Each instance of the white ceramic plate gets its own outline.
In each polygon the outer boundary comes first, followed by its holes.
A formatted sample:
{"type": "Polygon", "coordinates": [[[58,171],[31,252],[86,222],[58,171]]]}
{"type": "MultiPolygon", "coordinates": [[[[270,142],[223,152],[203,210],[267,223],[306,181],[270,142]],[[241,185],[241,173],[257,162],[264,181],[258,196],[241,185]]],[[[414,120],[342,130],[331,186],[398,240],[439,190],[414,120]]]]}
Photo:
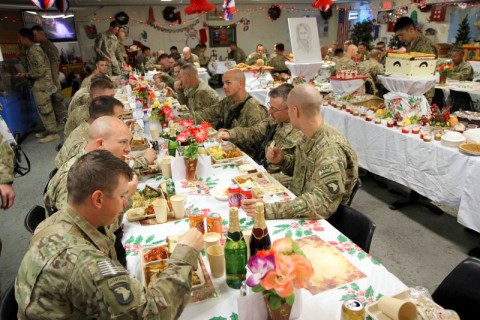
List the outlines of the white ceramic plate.
{"type": "Polygon", "coordinates": [[[218,200],[222,201],[226,201],[228,200],[228,196],[227,192],[228,188],[218,186],[210,190],[210,193],[218,200]]]}

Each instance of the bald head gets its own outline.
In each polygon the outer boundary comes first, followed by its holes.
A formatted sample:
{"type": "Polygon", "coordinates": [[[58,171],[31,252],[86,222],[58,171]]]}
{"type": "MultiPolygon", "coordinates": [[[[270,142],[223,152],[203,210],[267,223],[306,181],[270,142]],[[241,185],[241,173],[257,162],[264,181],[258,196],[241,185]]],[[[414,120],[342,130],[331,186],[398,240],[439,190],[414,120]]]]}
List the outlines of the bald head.
{"type": "Polygon", "coordinates": [[[290,105],[297,107],[304,115],[309,117],[317,115],[320,113],[320,106],[322,102],[322,96],[314,86],[309,84],[301,84],[293,89],[288,96],[287,103],[290,107],[290,105]]]}
{"type": "Polygon", "coordinates": [[[231,79],[242,83],[245,84],[246,80],[244,72],[240,70],[236,69],[233,69],[226,72],[225,71],[224,77],[225,75],[231,79]]]}
{"type": "Polygon", "coordinates": [[[350,44],[352,45],[349,45],[347,49],[347,53],[346,54],[351,58],[355,57],[358,53],[358,47],[356,45],[350,44]]]}
{"type": "Polygon", "coordinates": [[[120,158],[127,154],[131,151],[130,146],[130,142],[132,135],[126,124],[121,120],[115,117],[109,116],[102,116],[95,120],[89,127],[88,132],[89,140],[85,151],[88,152],[94,150],[105,150],[109,151],[117,157],[120,158]]]}

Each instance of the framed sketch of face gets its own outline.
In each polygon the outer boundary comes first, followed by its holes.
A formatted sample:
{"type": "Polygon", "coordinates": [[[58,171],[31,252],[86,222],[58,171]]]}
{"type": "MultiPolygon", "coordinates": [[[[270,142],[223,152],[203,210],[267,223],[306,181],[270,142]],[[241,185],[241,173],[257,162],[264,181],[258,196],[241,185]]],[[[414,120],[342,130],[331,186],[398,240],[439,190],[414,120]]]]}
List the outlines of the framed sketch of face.
{"type": "Polygon", "coordinates": [[[288,18],[290,38],[296,63],[305,63],[320,62],[322,61],[320,49],[320,44],[316,18],[288,18]]]}

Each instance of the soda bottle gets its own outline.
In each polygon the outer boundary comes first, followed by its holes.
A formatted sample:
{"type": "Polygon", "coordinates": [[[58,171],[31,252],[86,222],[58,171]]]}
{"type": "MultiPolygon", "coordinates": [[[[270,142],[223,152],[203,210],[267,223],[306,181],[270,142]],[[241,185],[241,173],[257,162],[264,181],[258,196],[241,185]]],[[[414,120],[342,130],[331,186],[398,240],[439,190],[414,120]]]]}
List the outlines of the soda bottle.
{"type": "Polygon", "coordinates": [[[258,251],[263,250],[269,250],[271,247],[271,242],[265,220],[264,211],[264,204],[260,202],[256,203],[255,210],[254,225],[252,231],[252,235],[250,241],[250,256],[255,255],[258,251]]]}
{"type": "Polygon", "coordinates": [[[229,227],[225,244],[225,254],[226,276],[226,281],[228,286],[235,289],[240,289],[242,283],[246,278],[247,251],[247,247],[240,228],[238,213],[238,207],[231,207],[229,213],[229,227]]]}

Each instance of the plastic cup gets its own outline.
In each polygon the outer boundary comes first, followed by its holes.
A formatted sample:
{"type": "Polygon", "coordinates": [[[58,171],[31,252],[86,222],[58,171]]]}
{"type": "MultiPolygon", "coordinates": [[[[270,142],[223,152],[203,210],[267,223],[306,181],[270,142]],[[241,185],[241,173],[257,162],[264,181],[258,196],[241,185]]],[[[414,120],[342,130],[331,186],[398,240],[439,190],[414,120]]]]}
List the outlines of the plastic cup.
{"type": "Polygon", "coordinates": [[[174,195],[170,197],[170,200],[174,213],[176,219],[180,219],[184,217],[185,215],[185,207],[186,197],[185,195],[177,194],[179,195],[174,195]]]}
{"type": "Polygon", "coordinates": [[[171,156],[165,156],[160,163],[160,167],[164,178],[167,179],[172,177],[171,162],[171,156]]]}
{"type": "Polygon", "coordinates": [[[158,141],[160,136],[159,133],[159,129],[155,126],[153,124],[150,128],[150,133],[152,140],[157,141],[158,141]]]}
{"type": "Polygon", "coordinates": [[[211,273],[214,278],[218,278],[223,276],[225,271],[225,262],[224,249],[225,248],[220,245],[213,245],[207,248],[207,257],[209,262],[211,273]]]}
{"type": "Polygon", "coordinates": [[[412,302],[406,301],[391,297],[385,296],[378,301],[378,306],[381,311],[390,318],[394,320],[413,320],[417,319],[416,306],[412,302]]]}
{"type": "Polygon", "coordinates": [[[220,243],[221,236],[219,233],[215,232],[210,232],[203,235],[204,241],[204,247],[206,251],[210,246],[215,245],[219,245],[220,243]]]}
{"type": "Polygon", "coordinates": [[[157,199],[152,202],[152,204],[155,212],[155,216],[158,223],[164,223],[167,221],[168,211],[168,207],[167,200],[165,199],[157,199]]]}

